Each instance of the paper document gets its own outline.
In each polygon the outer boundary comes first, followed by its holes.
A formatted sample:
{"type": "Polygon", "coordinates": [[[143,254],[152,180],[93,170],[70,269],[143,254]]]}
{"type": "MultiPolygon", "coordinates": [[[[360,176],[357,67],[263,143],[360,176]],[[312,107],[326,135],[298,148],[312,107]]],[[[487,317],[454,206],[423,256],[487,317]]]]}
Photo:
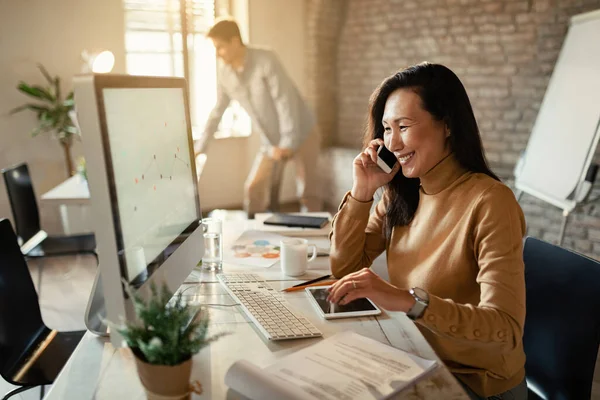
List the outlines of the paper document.
{"type": "Polygon", "coordinates": [[[225,383],[231,388],[252,399],[275,398],[298,399],[349,400],[385,399],[397,393],[434,368],[438,363],[433,360],[426,360],[374,340],[349,331],[338,334],[310,347],[300,350],[263,370],[246,361],[236,362],[226,374],[225,383]]]}
{"type": "Polygon", "coordinates": [[[250,230],[244,232],[234,243],[229,249],[225,249],[223,257],[224,262],[228,263],[268,268],[279,261],[280,245],[280,241],[287,238],[277,234],[259,231],[250,230]]]}

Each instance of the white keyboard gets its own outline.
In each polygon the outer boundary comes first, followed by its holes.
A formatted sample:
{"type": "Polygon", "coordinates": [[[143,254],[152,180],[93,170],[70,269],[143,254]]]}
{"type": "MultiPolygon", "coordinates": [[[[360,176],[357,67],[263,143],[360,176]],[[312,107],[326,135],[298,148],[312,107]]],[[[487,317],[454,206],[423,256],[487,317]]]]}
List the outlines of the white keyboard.
{"type": "Polygon", "coordinates": [[[244,312],[255,324],[261,333],[269,340],[283,340],[318,337],[323,335],[310,321],[305,318],[294,314],[289,308],[283,296],[270,287],[266,281],[260,276],[255,274],[239,274],[229,273],[227,274],[217,274],[217,279],[234,299],[239,302],[244,312]]]}

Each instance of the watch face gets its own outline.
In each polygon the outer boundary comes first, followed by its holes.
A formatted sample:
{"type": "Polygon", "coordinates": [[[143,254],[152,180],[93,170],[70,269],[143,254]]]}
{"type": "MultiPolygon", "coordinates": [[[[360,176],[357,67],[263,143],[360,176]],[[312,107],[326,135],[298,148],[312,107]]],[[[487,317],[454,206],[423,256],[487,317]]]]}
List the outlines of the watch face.
{"type": "Polygon", "coordinates": [[[422,289],[417,287],[416,286],[413,290],[414,294],[420,299],[426,301],[430,300],[429,299],[428,293],[422,289]]]}

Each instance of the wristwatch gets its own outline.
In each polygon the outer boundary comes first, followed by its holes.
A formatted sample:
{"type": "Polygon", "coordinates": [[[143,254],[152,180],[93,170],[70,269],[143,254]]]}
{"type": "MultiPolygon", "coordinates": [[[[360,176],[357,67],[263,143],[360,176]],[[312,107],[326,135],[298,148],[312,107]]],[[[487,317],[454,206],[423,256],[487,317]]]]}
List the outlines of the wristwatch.
{"type": "Polygon", "coordinates": [[[415,286],[414,288],[410,289],[409,292],[415,300],[415,304],[411,308],[406,314],[410,319],[415,320],[421,317],[424,313],[429,303],[429,297],[428,293],[424,290],[415,286]]]}

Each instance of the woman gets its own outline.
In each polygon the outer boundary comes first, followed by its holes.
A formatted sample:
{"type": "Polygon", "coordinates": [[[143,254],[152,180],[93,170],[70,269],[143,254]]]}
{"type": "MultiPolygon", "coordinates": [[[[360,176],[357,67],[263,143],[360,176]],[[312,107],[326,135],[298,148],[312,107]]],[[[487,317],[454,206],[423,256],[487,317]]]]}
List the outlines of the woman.
{"type": "Polygon", "coordinates": [[[344,303],[367,296],[386,310],[406,312],[415,322],[435,351],[460,381],[473,399],[527,399],[522,340],[525,311],[524,266],[522,256],[522,240],[525,230],[524,216],[512,192],[487,166],[476,121],[466,91],[456,75],[443,65],[423,63],[401,71],[383,81],[371,98],[365,150],[353,160],[353,188],[345,197],[333,222],[331,257],[332,273],[341,280],[330,288],[329,301],[344,303]],[[384,144],[399,160],[390,173],[386,173],[377,166],[377,148],[384,144]],[[373,259],[386,250],[390,283],[386,282],[368,269],[373,259]],[[375,191],[384,186],[383,198],[369,215],[375,191]]]}

